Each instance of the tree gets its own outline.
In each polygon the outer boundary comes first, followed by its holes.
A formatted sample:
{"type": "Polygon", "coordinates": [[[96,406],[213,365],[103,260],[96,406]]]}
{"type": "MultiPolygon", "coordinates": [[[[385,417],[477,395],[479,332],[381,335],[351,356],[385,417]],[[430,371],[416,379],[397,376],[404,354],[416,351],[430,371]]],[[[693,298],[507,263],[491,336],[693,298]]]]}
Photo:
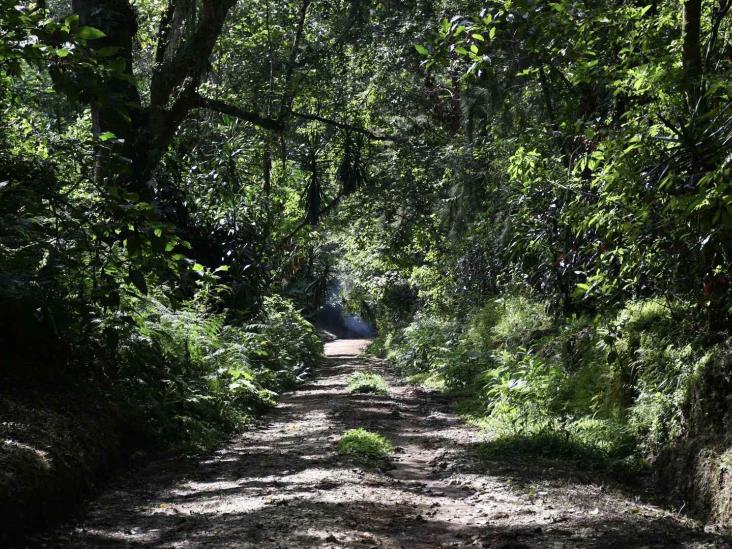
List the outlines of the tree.
{"type": "Polygon", "coordinates": [[[703,73],[703,67],[700,38],[701,30],[701,0],[684,0],[682,22],[682,65],[684,69],[684,82],[688,106],[692,112],[696,110],[702,93],[701,86],[701,80],[703,73]]]}
{"type": "Polygon", "coordinates": [[[207,108],[227,113],[272,130],[281,130],[281,123],[199,95],[198,88],[209,66],[210,58],[223,27],[227,15],[236,0],[170,1],[162,16],[157,32],[157,45],[150,82],[149,104],[144,105],[133,70],[133,41],[138,29],[136,14],[128,0],[74,0],[73,7],[83,25],[99,30],[103,35],[92,42],[92,49],[100,55],[112,57],[111,63],[118,70],[96,80],[82,83],[82,96],[92,107],[95,134],[102,139],[108,138],[110,143],[101,144],[98,150],[100,177],[118,177],[122,186],[149,200],[151,196],[150,179],[181,123],[194,108],[207,108]]]}

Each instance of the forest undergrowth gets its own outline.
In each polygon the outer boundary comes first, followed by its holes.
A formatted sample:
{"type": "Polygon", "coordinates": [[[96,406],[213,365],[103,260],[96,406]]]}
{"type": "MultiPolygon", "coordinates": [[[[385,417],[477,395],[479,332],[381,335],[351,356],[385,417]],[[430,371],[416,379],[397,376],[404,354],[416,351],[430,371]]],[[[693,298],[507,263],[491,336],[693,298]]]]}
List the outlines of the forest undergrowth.
{"type": "MultiPolygon", "coordinates": [[[[572,318],[551,316],[546,303],[516,292],[495,299],[460,320],[421,311],[405,328],[381,334],[368,348],[371,353],[388,358],[397,370],[413,383],[457,397],[457,408],[465,420],[480,428],[486,438],[479,451],[486,459],[537,458],[574,463],[582,469],[597,471],[627,483],[659,475],[662,493],[683,500],[680,472],[664,473],[669,460],[679,459],[669,449],[691,436],[711,443],[716,449],[724,428],[724,417],[711,417],[701,401],[707,391],[724,390],[723,386],[709,387],[710,380],[726,371],[730,351],[727,341],[711,346],[688,319],[688,304],[656,299],[631,301],[613,317],[576,316],[572,318]]],[[[726,498],[712,489],[706,497],[726,498]]]]}

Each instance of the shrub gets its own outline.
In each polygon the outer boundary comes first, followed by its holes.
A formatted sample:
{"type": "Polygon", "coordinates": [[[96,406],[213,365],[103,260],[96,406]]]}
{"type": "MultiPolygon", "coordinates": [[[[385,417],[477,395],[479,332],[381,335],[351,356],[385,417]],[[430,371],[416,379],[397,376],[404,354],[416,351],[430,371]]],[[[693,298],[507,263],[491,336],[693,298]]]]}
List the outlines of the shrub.
{"type": "Polygon", "coordinates": [[[481,377],[483,384],[483,397],[486,401],[489,415],[501,415],[510,421],[514,431],[525,432],[549,427],[561,413],[562,403],[559,390],[564,381],[564,373],[556,365],[546,362],[535,354],[525,349],[519,349],[514,351],[504,350],[497,354],[497,366],[484,372],[481,377]]]}
{"type": "Polygon", "coordinates": [[[394,452],[394,448],[391,442],[381,435],[366,430],[362,428],[347,430],[340,439],[339,446],[339,453],[353,457],[358,461],[366,463],[390,458],[394,452]]]}
{"type": "Polygon", "coordinates": [[[499,313],[492,331],[490,339],[494,344],[506,347],[519,346],[527,346],[539,335],[544,331],[552,327],[552,320],[546,312],[546,307],[544,303],[530,300],[526,297],[518,295],[495,300],[491,306],[498,307],[499,313]]]}
{"type": "Polygon", "coordinates": [[[112,325],[118,340],[116,386],[128,412],[136,423],[143,425],[148,436],[163,444],[194,450],[206,449],[223,435],[241,426],[256,412],[275,403],[277,393],[302,379],[322,354],[322,347],[312,326],[287,302],[280,297],[266,298],[259,323],[238,326],[225,323],[225,315],[206,313],[208,306],[194,299],[175,310],[161,298],[140,298],[130,305],[137,311],[133,324],[112,325]]]}
{"type": "Polygon", "coordinates": [[[295,308],[292,302],[278,295],[265,297],[261,317],[261,332],[266,340],[269,356],[275,360],[268,362],[273,369],[285,369],[296,373],[301,377],[312,369],[323,356],[323,344],[314,328],[295,308]]]}
{"type": "Polygon", "coordinates": [[[402,331],[400,338],[392,340],[387,356],[397,367],[401,371],[406,374],[410,374],[428,371],[434,367],[435,362],[440,360],[441,356],[448,347],[452,334],[456,328],[453,323],[427,315],[420,315],[402,331]]]}
{"type": "Polygon", "coordinates": [[[382,395],[388,394],[388,384],[382,376],[372,372],[357,372],[348,377],[348,391],[352,393],[364,393],[382,395]]]}
{"type": "Polygon", "coordinates": [[[630,301],[617,314],[601,317],[575,316],[554,320],[547,315],[545,303],[518,294],[490,300],[464,317],[463,329],[457,320],[435,318],[422,311],[403,331],[383,335],[383,340],[390,343],[388,357],[410,378],[462,393],[468,400],[463,404],[471,419],[496,437],[557,437],[578,448],[582,447],[595,454],[606,454],[616,460],[654,457],[665,446],[683,435],[688,425],[693,395],[714,355],[681,318],[688,318],[688,304],[657,299],[630,301]]]}

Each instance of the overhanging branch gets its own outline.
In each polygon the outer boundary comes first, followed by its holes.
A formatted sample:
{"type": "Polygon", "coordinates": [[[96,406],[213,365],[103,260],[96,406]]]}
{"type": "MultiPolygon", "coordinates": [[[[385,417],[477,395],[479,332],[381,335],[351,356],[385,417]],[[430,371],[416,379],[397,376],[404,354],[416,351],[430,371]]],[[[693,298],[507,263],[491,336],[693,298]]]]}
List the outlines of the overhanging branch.
{"type": "Polygon", "coordinates": [[[264,117],[257,113],[252,111],[247,111],[236,106],[220,100],[208,98],[196,95],[193,102],[193,107],[206,109],[232,116],[251,123],[261,128],[281,133],[284,129],[284,123],[280,120],[264,117]]]}
{"type": "Polygon", "coordinates": [[[293,116],[303,119],[317,121],[325,124],[363,134],[364,135],[374,140],[387,141],[393,142],[398,140],[396,138],[377,134],[367,129],[342,122],[337,121],[316,115],[312,114],[308,114],[290,110],[289,113],[293,116]]]}
{"type": "MultiPolygon", "coordinates": [[[[285,121],[280,119],[265,117],[254,111],[247,111],[235,105],[220,100],[209,98],[196,94],[192,99],[190,104],[191,108],[201,108],[229,115],[251,123],[261,128],[281,133],[285,130],[285,121]]],[[[362,127],[334,120],[317,115],[298,112],[293,110],[288,110],[287,114],[294,117],[309,120],[317,121],[328,125],[362,134],[374,140],[383,141],[397,141],[395,137],[380,135],[362,127]]]]}

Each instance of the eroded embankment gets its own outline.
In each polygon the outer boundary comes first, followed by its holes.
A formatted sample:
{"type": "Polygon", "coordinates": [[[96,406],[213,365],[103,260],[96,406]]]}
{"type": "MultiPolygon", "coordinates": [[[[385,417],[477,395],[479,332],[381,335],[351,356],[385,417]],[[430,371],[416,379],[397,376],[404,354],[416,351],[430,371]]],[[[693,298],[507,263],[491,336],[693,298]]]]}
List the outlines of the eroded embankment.
{"type": "Polygon", "coordinates": [[[0,524],[0,545],[10,543],[25,532],[46,526],[54,520],[65,516],[93,491],[97,482],[116,468],[126,458],[124,424],[105,401],[81,391],[40,383],[30,389],[27,384],[4,379],[0,395],[0,524]]]}

